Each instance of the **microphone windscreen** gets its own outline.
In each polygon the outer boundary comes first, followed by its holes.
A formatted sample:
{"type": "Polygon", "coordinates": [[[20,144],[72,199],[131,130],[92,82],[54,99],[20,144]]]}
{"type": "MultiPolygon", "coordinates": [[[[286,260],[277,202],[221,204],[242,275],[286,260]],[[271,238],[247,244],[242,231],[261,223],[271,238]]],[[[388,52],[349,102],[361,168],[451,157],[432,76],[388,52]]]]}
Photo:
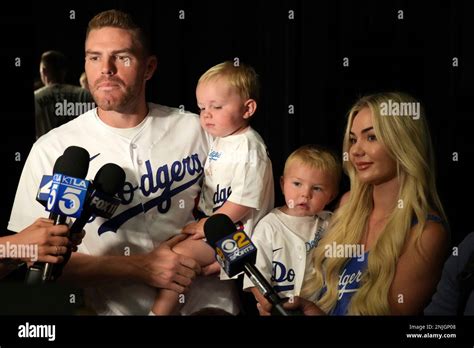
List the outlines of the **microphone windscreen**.
{"type": "MultiPolygon", "coordinates": [[[[59,160],[57,171],[53,172],[77,178],[85,179],[88,171],[90,158],[88,151],[81,147],[75,146],[70,146],[64,151],[63,155],[58,158],[57,163],[59,160]]],[[[56,163],[55,165],[55,171],[56,169],[56,163]]]]}
{"type": "Polygon", "coordinates": [[[112,196],[118,193],[123,187],[125,180],[126,175],[123,169],[119,166],[113,163],[107,163],[99,169],[94,179],[94,188],[101,192],[112,196]]]}
{"type": "Polygon", "coordinates": [[[63,156],[61,155],[62,156],[58,157],[54,165],[53,169],[53,173],[60,173],[60,171],[63,167],[64,168],[63,160],[63,156]]]}
{"type": "Polygon", "coordinates": [[[204,225],[204,232],[208,243],[213,247],[215,247],[217,242],[224,237],[236,232],[236,226],[228,216],[224,214],[215,214],[207,219],[204,225]]]}

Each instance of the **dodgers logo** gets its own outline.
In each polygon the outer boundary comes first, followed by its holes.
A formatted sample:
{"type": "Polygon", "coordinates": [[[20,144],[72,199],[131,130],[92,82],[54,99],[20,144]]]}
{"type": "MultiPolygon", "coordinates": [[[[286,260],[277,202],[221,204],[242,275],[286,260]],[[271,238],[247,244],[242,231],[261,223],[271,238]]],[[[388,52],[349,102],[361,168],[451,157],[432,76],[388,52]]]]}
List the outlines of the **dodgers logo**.
{"type": "Polygon", "coordinates": [[[362,273],[360,269],[352,273],[346,274],[347,270],[348,269],[344,269],[343,273],[339,275],[338,298],[340,301],[344,295],[348,293],[356,292],[359,288],[359,284],[362,279],[362,273]]]}
{"type": "Polygon", "coordinates": [[[208,156],[208,158],[210,162],[212,161],[216,161],[221,157],[221,153],[217,152],[218,151],[211,150],[208,156]]]}
{"type": "MultiPolygon", "coordinates": [[[[294,269],[290,268],[287,270],[286,266],[281,262],[273,261],[273,272],[271,280],[277,283],[281,283],[286,282],[293,283],[295,278],[295,273],[294,269]]],[[[294,284],[289,285],[278,285],[274,286],[275,291],[279,292],[282,291],[294,290],[294,284]]]]}
{"type": "Polygon", "coordinates": [[[203,167],[197,153],[184,158],[180,161],[174,161],[171,165],[165,164],[154,171],[149,160],[145,162],[147,172],[140,178],[140,185],[135,186],[131,183],[126,181],[122,191],[118,194],[122,204],[126,205],[130,204],[133,200],[136,190],[140,189],[141,193],[146,197],[156,193],[161,190],[160,194],[144,203],[140,203],[124,211],[105,222],[101,225],[98,231],[99,235],[108,231],[116,232],[127,221],[138,215],[156,207],[159,212],[163,214],[167,213],[171,206],[171,201],[172,197],[185,190],[197,183],[201,177],[203,172],[203,167]],[[179,185],[185,178],[190,178],[190,180],[179,185]]]}
{"type": "Polygon", "coordinates": [[[232,192],[231,187],[226,188],[226,187],[222,188],[221,189],[219,184],[218,184],[215,191],[213,195],[213,204],[214,204],[213,208],[213,212],[214,212],[220,208],[227,200],[231,194],[232,192]]]}

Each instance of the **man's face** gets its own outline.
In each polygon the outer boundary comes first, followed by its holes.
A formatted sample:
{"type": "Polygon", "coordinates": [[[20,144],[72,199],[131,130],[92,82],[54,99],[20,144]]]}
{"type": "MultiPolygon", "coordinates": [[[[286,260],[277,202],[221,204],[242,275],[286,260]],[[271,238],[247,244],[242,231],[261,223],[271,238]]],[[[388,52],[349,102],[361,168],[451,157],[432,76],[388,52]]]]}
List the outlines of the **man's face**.
{"type": "Polygon", "coordinates": [[[114,111],[123,113],[132,112],[138,102],[145,99],[145,81],[151,77],[154,67],[150,73],[149,59],[144,58],[142,52],[142,46],[134,40],[133,32],[124,29],[109,27],[98,29],[90,31],[85,44],[85,70],[90,90],[97,105],[105,111],[114,111]]]}

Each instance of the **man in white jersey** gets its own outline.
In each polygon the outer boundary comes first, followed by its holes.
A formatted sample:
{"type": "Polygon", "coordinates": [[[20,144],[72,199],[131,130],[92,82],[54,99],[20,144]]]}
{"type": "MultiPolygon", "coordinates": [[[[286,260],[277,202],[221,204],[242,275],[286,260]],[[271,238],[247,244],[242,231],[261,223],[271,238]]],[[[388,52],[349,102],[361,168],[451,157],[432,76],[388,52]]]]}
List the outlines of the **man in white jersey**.
{"type": "Polygon", "coordinates": [[[145,84],[152,76],[157,65],[155,57],[150,54],[149,45],[143,32],[128,15],[119,11],[113,10],[100,13],[89,22],[85,44],[86,56],[85,69],[91,92],[98,107],[41,137],[33,146],[22,173],[8,228],[17,232],[32,222],[38,214],[45,213],[40,205],[33,202],[42,175],[51,172],[55,161],[69,145],[84,147],[91,155],[88,180],[106,163],[112,162],[122,167],[127,175],[121,196],[122,204],[111,220],[97,218],[85,226],[86,234],[78,253],[74,253],[64,271],[63,278],[86,288],[86,299],[99,314],[123,315],[143,315],[149,313],[157,288],[166,288],[181,293],[190,286],[190,291],[185,294],[182,314],[189,314],[203,308],[219,308],[233,314],[239,313],[234,288],[231,282],[220,282],[217,277],[194,277],[201,270],[194,260],[174,253],[170,248],[182,238],[178,237],[165,241],[181,232],[182,227],[193,220],[192,211],[199,193],[205,159],[208,152],[208,139],[200,126],[198,116],[174,109],[145,102],[145,84]]]}

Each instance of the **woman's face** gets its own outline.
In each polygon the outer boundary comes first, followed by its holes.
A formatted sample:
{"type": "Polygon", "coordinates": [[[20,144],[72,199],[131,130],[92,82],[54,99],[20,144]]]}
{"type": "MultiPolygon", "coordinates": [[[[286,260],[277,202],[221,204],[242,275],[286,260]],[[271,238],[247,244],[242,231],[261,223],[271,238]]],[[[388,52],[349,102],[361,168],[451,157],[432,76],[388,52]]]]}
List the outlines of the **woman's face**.
{"type": "Polygon", "coordinates": [[[350,133],[350,148],[349,150],[350,160],[357,172],[359,180],[365,183],[377,185],[389,181],[397,175],[395,159],[391,158],[385,147],[377,140],[373,126],[373,115],[369,108],[365,107],[359,111],[357,115],[354,117],[350,133]]]}

